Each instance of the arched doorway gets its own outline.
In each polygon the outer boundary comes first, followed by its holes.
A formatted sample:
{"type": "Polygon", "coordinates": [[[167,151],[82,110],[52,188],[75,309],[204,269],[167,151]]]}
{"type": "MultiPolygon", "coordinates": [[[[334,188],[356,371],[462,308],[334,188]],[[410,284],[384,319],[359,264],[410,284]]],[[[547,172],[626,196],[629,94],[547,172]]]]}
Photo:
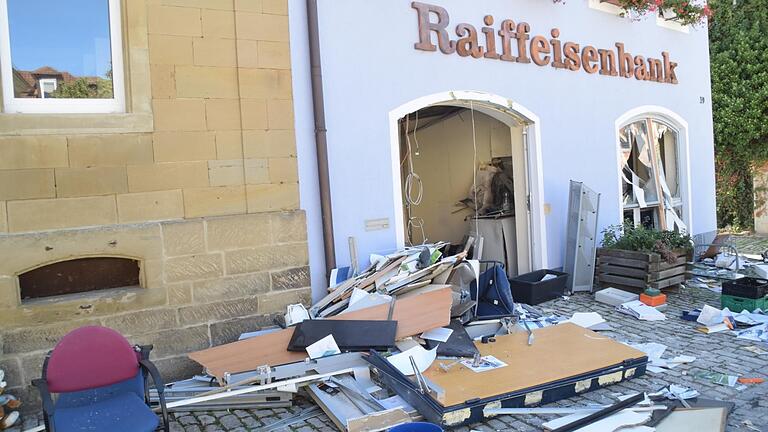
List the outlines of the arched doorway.
{"type": "Polygon", "coordinates": [[[398,246],[404,246],[411,240],[418,244],[426,236],[428,241],[447,240],[455,241],[462,235],[463,220],[477,221],[479,206],[484,212],[490,209],[478,202],[464,208],[460,205],[450,208],[461,201],[459,195],[464,194],[471,202],[473,187],[477,184],[480,168],[509,169],[511,197],[495,199],[496,207],[490,210],[499,212],[499,208],[507,208],[502,213],[513,217],[517,259],[516,273],[547,267],[547,260],[538,118],[526,109],[507,99],[486,93],[470,91],[454,91],[423,97],[405,104],[389,113],[392,159],[395,224],[398,246]],[[412,206],[414,196],[412,165],[418,166],[426,175],[421,181],[424,191],[419,210],[412,206]],[[418,223],[414,223],[414,217],[431,222],[432,228],[426,226],[423,236],[418,223]],[[419,139],[419,127],[427,141],[413,142],[419,139]],[[418,150],[420,161],[410,161],[418,150]],[[421,126],[416,125],[416,115],[421,115],[421,126]],[[405,192],[405,186],[412,186],[411,193],[405,192]],[[442,238],[430,238],[431,232],[442,238]],[[424,131],[425,124],[433,130],[424,131]],[[450,152],[446,146],[454,146],[450,152]]]}

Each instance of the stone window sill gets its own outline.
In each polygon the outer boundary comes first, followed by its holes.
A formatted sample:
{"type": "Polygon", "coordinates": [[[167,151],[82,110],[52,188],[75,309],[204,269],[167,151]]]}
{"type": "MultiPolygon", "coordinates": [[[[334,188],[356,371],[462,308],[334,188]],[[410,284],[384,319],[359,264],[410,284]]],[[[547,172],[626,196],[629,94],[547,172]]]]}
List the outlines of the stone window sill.
{"type": "Polygon", "coordinates": [[[104,290],[56,296],[26,300],[22,300],[21,307],[27,307],[46,306],[55,304],[72,303],[79,303],[81,309],[85,310],[89,309],[88,302],[93,302],[117,300],[129,295],[141,295],[148,290],[137,286],[130,286],[104,290]]]}
{"type": "Polygon", "coordinates": [[[153,118],[151,112],[147,113],[97,114],[0,114],[0,136],[68,134],[97,134],[120,133],[140,133],[153,131],[153,118]]]}

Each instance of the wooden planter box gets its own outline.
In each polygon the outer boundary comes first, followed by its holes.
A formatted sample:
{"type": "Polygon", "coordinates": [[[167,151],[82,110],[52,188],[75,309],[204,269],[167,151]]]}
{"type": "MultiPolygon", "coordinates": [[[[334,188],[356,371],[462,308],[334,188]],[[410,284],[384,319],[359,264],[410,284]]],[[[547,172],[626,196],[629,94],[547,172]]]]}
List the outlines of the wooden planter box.
{"type": "Polygon", "coordinates": [[[597,253],[597,284],[602,287],[613,286],[619,288],[632,288],[636,290],[643,290],[649,287],[659,289],[677,287],[686,280],[687,262],[691,260],[689,252],[683,249],[676,251],[676,260],[670,264],[657,253],[647,253],[623,250],[598,248],[597,253]]]}

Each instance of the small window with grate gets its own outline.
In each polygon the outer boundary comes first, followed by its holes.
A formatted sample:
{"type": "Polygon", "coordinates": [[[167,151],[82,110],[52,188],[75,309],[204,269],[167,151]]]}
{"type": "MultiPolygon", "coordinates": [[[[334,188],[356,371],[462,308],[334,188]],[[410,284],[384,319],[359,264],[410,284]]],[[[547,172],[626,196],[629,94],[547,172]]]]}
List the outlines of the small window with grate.
{"type": "Polygon", "coordinates": [[[107,257],[91,257],[58,262],[40,267],[19,275],[20,292],[22,301],[43,298],[118,288],[140,286],[140,261],[125,258],[107,257]]]}

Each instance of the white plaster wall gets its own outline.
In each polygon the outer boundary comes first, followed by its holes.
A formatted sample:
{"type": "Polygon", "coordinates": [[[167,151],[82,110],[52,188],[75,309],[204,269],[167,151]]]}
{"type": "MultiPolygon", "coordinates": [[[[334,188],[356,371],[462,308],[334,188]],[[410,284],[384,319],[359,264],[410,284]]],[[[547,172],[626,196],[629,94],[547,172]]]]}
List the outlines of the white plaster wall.
{"type": "MultiPolygon", "coordinates": [[[[547,35],[553,26],[561,29],[560,40],[609,49],[621,41],[632,54],[659,58],[662,51],[669,51],[677,67],[678,85],[674,85],[603,76],[538,66],[417,51],[412,47],[418,40],[416,13],[409,0],[320,0],[320,24],[336,248],[339,265],[347,262],[347,237],[356,236],[362,262],[369,252],[391,250],[397,243],[394,225],[385,231],[365,232],[364,220],[387,217],[393,224],[398,207],[394,209],[388,112],[407,102],[423,96],[453,90],[475,90],[503,96],[527,108],[540,118],[544,190],[543,204],[552,209],[546,216],[548,263],[551,268],[563,265],[569,179],[580,180],[604,195],[599,223],[601,227],[620,222],[615,120],[631,109],[645,105],[661,106],[679,115],[689,123],[692,218],[691,227],[693,234],[716,229],[713,143],[708,46],[706,29],[694,29],[688,34],[657,26],[654,19],[632,22],[588,7],[588,0],[575,0],[554,4],[549,0],[431,0],[450,11],[452,27],[463,21],[480,28],[484,14],[493,14],[497,23],[506,18],[530,23],[532,35],[547,35]]],[[[309,172],[303,168],[312,156],[303,142],[299,151],[302,185],[302,205],[310,214],[316,211],[305,198],[309,172]]],[[[302,49],[297,46],[299,27],[294,9],[305,0],[291,0],[293,55],[301,55],[302,49]]],[[[294,82],[297,103],[305,99],[304,86],[294,82]]],[[[309,120],[302,118],[303,110],[297,109],[297,131],[309,120]]],[[[307,75],[298,70],[298,59],[294,56],[294,77],[307,75]]]]}

